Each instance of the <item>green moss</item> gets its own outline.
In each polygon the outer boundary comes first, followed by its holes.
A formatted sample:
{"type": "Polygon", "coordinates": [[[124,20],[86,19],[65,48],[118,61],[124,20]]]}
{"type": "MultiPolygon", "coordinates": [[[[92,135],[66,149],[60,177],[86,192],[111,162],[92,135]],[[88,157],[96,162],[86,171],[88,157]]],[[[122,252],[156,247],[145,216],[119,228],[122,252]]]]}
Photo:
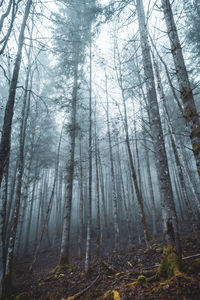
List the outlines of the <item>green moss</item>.
{"type": "Polygon", "coordinates": [[[23,293],[22,293],[17,296],[16,295],[16,300],[30,300],[31,299],[29,293],[25,292],[23,293]]]}
{"type": "Polygon", "coordinates": [[[103,298],[103,299],[107,299],[107,298],[112,296],[113,298],[113,300],[120,300],[120,296],[118,292],[119,291],[112,290],[107,291],[104,295],[103,298]]]}
{"type": "Polygon", "coordinates": [[[142,272],[139,274],[146,276],[146,277],[150,277],[156,274],[157,272],[157,268],[154,268],[152,269],[140,271],[142,272]]]}
{"type": "Polygon", "coordinates": [[[160,266],[158,270],[158,274],[160,278],[168,279],[175,275],[175,273],[179,271],[179,261],[178,256],[175,249],[171,246],[173,245],[167,245],[169,246],[165,247],[163,253],[160,266]]]}
{"type": "Polygon", "coordinates": [[[188,297],[191,299],[200,299],[196,297],[199,295],[198,286],[198,281],[178,271],[177,271],[175,275],[172,278],[159,283],[159,285],[155,287],[149,292],[148,293],[149,298],[155,300],[159,299],[160,300],[182,299],[182,296],[188,297]]]}
{"type": "Polygon", "coordinates": [[[140,285],[145,285],[146,283],[146,277],[143,275],[139,275],[137,279],[137,283],[140,285]]]}
{"type": "Polygon", "coordinates": [[[71,271],[72,270],[72,266],[68,264],[64,265],[57,265],[54,269],[49,272],[50,275],[61,273],[63,270],[71,271]]]}
{"type": "Polygon", "coordinates": [[[65,277],[65,274],[59,273],[60,272],[53,274],[53,277],[52,275],[51,279],[55,279],[56,280],[61,279],[65,277]]]}
{"type": "Polygon", "coordinates": [[[139,275],[136,281],[133,281],[133,282],[126,285],[126,286],[132,288],[130,289],[135,289],[135,288],[140,286],[141,287],[146,287],[147,285],[146,277],[143,275],[139,275]]]}

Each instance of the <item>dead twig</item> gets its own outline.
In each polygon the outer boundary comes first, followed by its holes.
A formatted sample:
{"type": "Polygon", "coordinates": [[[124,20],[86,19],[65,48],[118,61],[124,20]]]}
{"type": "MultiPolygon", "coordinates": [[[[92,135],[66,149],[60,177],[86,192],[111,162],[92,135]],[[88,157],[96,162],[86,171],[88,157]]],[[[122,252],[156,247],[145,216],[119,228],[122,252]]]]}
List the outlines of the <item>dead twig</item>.
{"type": "Polygon", "coordinates": [[[87,287],[81,291],[74,295],[69,297],[66,299],[62,298],[62,300],[72,300],[76,299],[82,295],[86,292],[96,283],[100,276],[100,272],[97,277],[96,277],[94,281],[92,281],[92,283],[87,287]]]}
{"type": "Polygon", "coordinates": [[[197,254],[193,255],[182,258],[182,260],[185,260],[193,258],[200,257],[200,254],[197,254]]]}

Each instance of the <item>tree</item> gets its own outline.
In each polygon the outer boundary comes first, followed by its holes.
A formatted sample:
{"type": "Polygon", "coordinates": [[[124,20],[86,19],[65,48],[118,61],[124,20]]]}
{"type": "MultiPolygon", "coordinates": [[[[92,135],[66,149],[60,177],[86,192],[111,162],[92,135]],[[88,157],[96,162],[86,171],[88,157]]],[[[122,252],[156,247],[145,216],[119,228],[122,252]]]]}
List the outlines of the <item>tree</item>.
{"type": "MultiPolygon", "coordinates": [[[[67,264],[69,261],[69,248],[70,226],[71,218],[72,196],[73,183],[74,167],[74,157],[76,137],[76,124],[77,102],[78,92],[80,84],[80,71],[79,66],[84,63],[86,46],[91,38],[91,34],[90,30],[91,26],[91,23],[95,17],[97,11],[96,8],[95,3],[88,3],[86,0],[81,3],[77,0],[67,8],[67,13],[68,21],[63,19],[57,23],[61,25],[61,31],[63,31],[63,23],[65,24],[67,29],[66,32],[68,34],[67,38],[70,42],[67,47],[58,40],[57,43],[59,45],[63,48],[65,55],[60,55],[60,59],[62,63],[68,70],[67,77],[70,76],[73,78],[73,85],[71,97],[70,122],[70,134],[69,159],[67,165],[67,173],[66,177],[67,183],[67,189],[65,213],[64,220],[60,255],[59,264],[67,264]],[[70,53],[67,61],[66,55],[65,51],[70,53]]],[[[88,196],[91,198],[91,194],[88,196]]],[[[91,202],[91,199],[88,201],[91,202]]]]}
{"type": "Polygon", "coordinates": [[[177,78],[179,86],[179,90],[184,108],[184,117],[186,121],[187,125],[190,129],[190,137],[192,145],[193,152],[196,160],[197,168],[200,177],[200,121],[199,116],[194,100],[193,93],[189,79],[188,74],[183,56],[182,50],[177,30],[169,0],[162,0],[162,6],[168,34],[170,42],[176,73],[177,78]]]}
{"type": "Polygon", "coordinates": [[[85,267],[85,271],[88,272],[89,270],[91,259],[91,236],[92,216],[92,130],[93,128],[92,123],[92,44],[91,35],[91,31],[90,29],[89,53],[90,51],[89,58],[89,68],[90,72],[89,79],[89,152],[88,150],[89,155],[88,159],[89,163],[89,181],[88,202],[88,210],[87,229],[86,250],[85,267]]]}
{"type": "MultiPolygon", "coordinates": [[[[129,131],[128,121],[127,114],[127,108],[125,95],[125,91],[122,74],[122,67],[121,58],[120,58],[118,46],[117,45],[115,51],[118,52],[118,64],[119,66],[117,71],[117,66],[115,67],[116,71],[117,78],[121,93],[123,104],[123,110],[124,114],[123,119],[125,134],[125,139],[129,158],[132,177],[132,178],[135,188],[138,204],[140,211],[144,234],[145,241],[147,248],[150,248],[150,239],[148,230],[147,225],[146,218],[144,210],[144,203],[141,191],[141,185],[139,189],[139,187],[138,180],[135,167],[134,164],[133,157],[130,144],[129,131]]],[[[138,152],[137,149],[136,147],[136,152],[138,152]]]]}
{"type": "Polygon", "coordinates": [[[16,0],[9,0],[9,1],[7,4],[3,3],[5,1],[2,1],[0,7],[5,6],[5,12],[1,15],[0,20],[0,31],[1,35],[3,32],[3,36],[1,40],[0,41],[1,48],[0,49],[0,55],[2,55],[7,45],[13,28],[14,22],[15,21],[19,6],[19,3],[23,0],[14,1],[16,0]],[[8,23],[6,27],[5,34],[4,32],[5,22],[8,18],[9,21],[6,23],[8,23]]]}
{"type": "Polygon", "coordinates": [[[176,247],[179,257],[181,257],[181,249],[178,224],[173,196],[173,193],[170,178],[168,163],[164,139],[163,134],[157,97],[152,64],[149,44],[147,27],[145,19],[145,15],[144,11],[143,2],[139,0],[137,0],[137,10],[142,53],[144,74],[147,94],[148,106],[150,117],[150,123],[153,139],[154,144],[154,148],[156,155],[156,166],[159,180],[161,197],[163,212],[163,222],[164,232],[167,244],[171,244],[176,247]]]}
{"type": "Polygon", "coordinates": [[[7,161],[8,161],[10,152],[10,142],[11,136],[12,122],[14,110],[14,107],[16,91],[17,84],[20,68],[22,56],[22,51],[24,40],[25,29],[30,10],[32,4],[32,0],[28,0],[26,5],[23,19],[20,31],[18,42],[18,49],[14,67],[12,77],[10,84],[9,93],[7,102],[5,110],[3,127],[1,135],[0,150],[0,187],[2,180],[5,166],[7,161]]]}
{"type": "Polygon", "coordinates": [[[199,71],[199,68],[197,64],[199,63],[200,49],[200,36],[199,27],[200,9],[200,5],[198,1],[199,0],[192,0],[194,1],[188,0],[184,0],[183,3],[184,10],[187,17],[183,20],[187,22],[186,23],[185,29],[187,45],[190,50],[191,48],[192,55],[197,63],[195,66],[194,71],[197,72],[199,71]]]}

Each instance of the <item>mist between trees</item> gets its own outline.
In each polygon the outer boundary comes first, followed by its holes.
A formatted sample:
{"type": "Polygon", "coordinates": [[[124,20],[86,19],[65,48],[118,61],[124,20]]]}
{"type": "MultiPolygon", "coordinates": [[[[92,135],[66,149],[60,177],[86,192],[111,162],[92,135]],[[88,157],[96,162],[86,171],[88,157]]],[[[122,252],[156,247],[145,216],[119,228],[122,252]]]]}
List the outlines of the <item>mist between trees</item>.
{"type": "Polygon", "coordinates": [[[5,298],[12,281],[13,263],[25,257],[30,262],[29,273],[33,270],[39,256],[51,250],[57,252],[57,264],[62,265],[70,264],[72,253],[85,261],[85,272],[89,272],[92,257],[101,255],[107,251],[143,244],[149,249],[156,238],[162,238],[167,245],[172,245],[181,260],[181,234],[192,232],[199,242],[200,188],[200,155],[199,86],[200,40],[199,29],[200,7],[198,1],[171,1],[167,0],[153,1],[100,1],[82,0],[36,1],[7,0],[0,2],[0,123],[1,132],[0,153],[0,238],[0,263],[1,293],[5,298]]]}

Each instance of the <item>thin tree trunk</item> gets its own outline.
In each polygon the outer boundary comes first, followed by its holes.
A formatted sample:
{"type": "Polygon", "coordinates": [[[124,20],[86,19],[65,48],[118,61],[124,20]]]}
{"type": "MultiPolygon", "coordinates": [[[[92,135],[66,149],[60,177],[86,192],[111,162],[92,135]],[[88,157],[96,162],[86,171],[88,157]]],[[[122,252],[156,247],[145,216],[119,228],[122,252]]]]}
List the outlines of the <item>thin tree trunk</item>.
{"type": "Polygon", "coordinates": [[[14,173],[12,177],[12,179],[10,184],[11,188],[10,186],[10,192],[8,202],[7,214],[6,219],[6,226],[5,226],[7,229],[7,236],[8,234],[8,233],[10,229],[10,228],[8,229],[10,221],[10,218],[12,210],[13,203],[14,197],[15,188],[16,184],[17,171],[18,165],[18,159],[17,157],[14,169],[14,173]]]}
{"type": "Polygon", "coordinates": [[[89,95],[89,185],[88,204],[88,212],[87,229],[86,248],[85,267],[85,272],[88,272],[90,267],[91,257],[91,236],[92,216],[92,47],[91,36],[90,39],[90,76],[89,95]]]}
{"type": "Polygon", "coordinates": [[[36,246],[33,256],[33,259],[28,271],[31,272],[33,271],[33,268],[36,262],[38,253],[40,248],[44,233],[47,228],[48,223],[52,207],[53,200],[56,186],[58,175],[59,164],[60,152],[62,138],[62,134],[64,125],[64,123],[61,131],[58,146],[57,155],[56,159],[55,170],[54,179],[52,189],[48,203],[48,204],[45,217],[42,226],[39,239],[36,246]]]}
{"type": "Polygon", "coordinates": [[[35,171],[34,181],[32,191],[31,202],[30,206],[30,210],[28,220],[27,226],[26,230],[25,239],[24,254],[27,255],[28,253],[29,248],[30,232],[32,220],[33,214],[33,206],[35,198],[35,192],[37,180],[38,168],[38,166],[36,166],[35,171]]]}
{"type": "Polygon", "coordinates": [[[106,231],[108,227],[107,214],[106,203],[105,198],[104,181],[103,171],[101,157],[99,149],[98,150],[98,154],[99,170],[100,183],[101,191],[102,207],[104,223],[104,227],[105,231],[106,231]]]}
{"type": "Polygon", "coordinates": [[[6,166],[3,178],[2,193],[1,201],[2,207],[0,207],[0,248],[0,293],[0,295],[2,291],[1,282],[2,284],[2,279],[5,275],[6,267],[7,254],[6,239],[6,225],[7,209],[8,189],[8,179],[9,165],[9,161],[8,161],[6,166]]]}
{"type": "Polygon", "coordinates": [[[126,139],[126,144],[128,152],[132,177],[132,178],[135,188],[137,199],[140,211],[142,224],[143,225],[144,237],[147,248],[150,248],[150,241],[149,234],[147,226],[146,218],[144,208],[144,203],[141,191],[142,186],[141,181],[140,166],[138,152],[138,148],[136,144],[136,152],[138,164],[138,175],[140,183],[141,186],[139,188],[138,180],[135,167],[134,164],[133,157],[130,145],[129,130],[128,125],[126,104],[124,92],[122,74],[121,67],[121,63],[119,54],[118,52],[119,68],[119,74],[117,74],[118,81],[121,91],[122,98],[123,102],[124,118],[123,117],[124,123],[124,127],[126,139]]]}
{"type": "Polygon", "coordinates": [[[128,209],[128,206],[126,200],[127,196],[125,190],[124,181],[123,179],[122,168],[120,156],[119,147],[119,142],[117,138],[117,147],[118,161],[119,175],[120,185],[121,185],[123,201],[125,213],[127,227],[128,245],[129,246],[131,246],[131,232],[130,217],[130,213],[128,209]]]}
{"type": "Polygon", "coordinates": [[[145,153],[146,159],[147,173],[148,181],[149,191],[151,200],[152,210],[152,215],[153,233],[153,238],[155,239],[157,235],[156,217],[156,209],[154,193],[153,188],[152,178],[150,164],[149,154],[147,148],[147,143],[143,130],[144,146],[145,153]]]}
{"type": "MultiPolygon", "coordinates": [[[[34,243],[34,247],[36,246],[37,242],[40,222],[39,221],[42,213],[42,209],[43,193],[43,181],[41,181],[40,186],[38,192],[38,198],[39,198],[37,202],[38,202],[38,208],[37,212],[36,227],[35,232],[34,243]]],[[[36,206],[35,209],[36,211],[36,206]]]]}
{"type": "Polygon", "coordinates": [[[179,99],[176,94],[176,92],[171,79],[169,71],[167,65],[164,60],[159,53],[155,44],[153,41],[153,40],[149,34],[151,42],[151,43],[153,46],[159,59],[164,66],[165,71],[169,85],[171,89],[172,93],[177,104],[181,113],[184,113],[183,108],[179,99]]]}
{"type": "MultiPolygon", "coordinates": [[[[74,73],[74,79],[72,97],[71,121],[71,129],[69,139],[70,137],[69,146],[69,157],[67,165],[67,172],[66,179],[67,183],[66,190],[66,203],[64,215],[64,220],[62,234],[61,248],[59,262],[60,265],[64,265],[69,263],[69,242],[70,236],[71,218],[72,196],[73,188],[74,166],[75,144],[76,122],[77,97],[78,81],[78,59],[76,58],[74,73]]],[[[78,51],[78,49],[75,50],[78,51]]]]}
{"type": "Polygon", "coordinates": [[[78,239],[79,251],[79,257],[81,257],[83,253],[82,249],[83,237],[83,177],[82,154],[82,139],[80,136],[79,145],[79,158],[80,162],[79,171],[79,177],[80,195],[79,212],[79,221],[80,219],[79,226],[79,235],[78,239]]]}
{"type": "MultiPolygon", "coordinates": [[[[97,137],[96,135],[95,138],[95,158],[96,176],[96,195],[97,203],[96,202],[97,209],[97,233],[96,238],[97,252],[97,256],[101,255],[100,254],[101,244],[101,229],[100,212],[100,196],[99,183],[100,185],[99,178],[99,172],[98,155],[98,148],[97,137]]],[[[95,134],[97,135],[97,133],[95,134]]]]}
{"type": "Polygon", "coordinates": [[[115,248],[119,247],[119,221],[118,214],[117,199],[115,181],[114,167],[113,158],[112,146],[111,137],[110,127],[109,112],[108,91],[107,84],[107,75],[105,76],[106,84],[106,96],[107,106],[106,110],[107,124],[108,137],[109,145],[110,163],[111,171],[112,192],[113,209],[114,219],[115,244],[115,248]]]}

